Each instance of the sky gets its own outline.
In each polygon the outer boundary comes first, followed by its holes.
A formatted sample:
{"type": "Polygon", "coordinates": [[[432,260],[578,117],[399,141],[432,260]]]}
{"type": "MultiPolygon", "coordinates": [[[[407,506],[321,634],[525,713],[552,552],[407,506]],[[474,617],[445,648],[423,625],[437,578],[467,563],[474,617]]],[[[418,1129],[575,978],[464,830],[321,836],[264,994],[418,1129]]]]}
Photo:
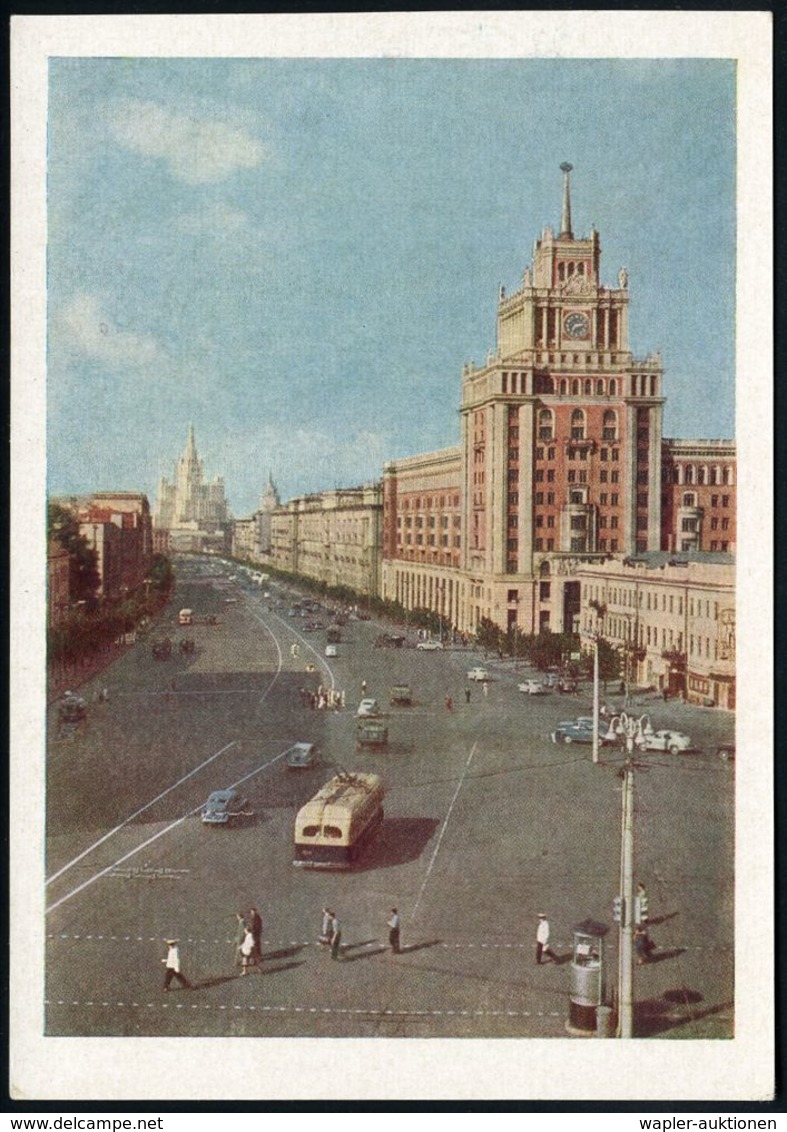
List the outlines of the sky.
{"type": "Polygon", "coordinates": [[[107,490],[145,490],[153,504],[160,475],[171,477],[192,422],[207,478],[223,475],[229,504],[237,516],[254,510],[271,472],[282,497],[379,479],[384,461],[458,444],[461,367],[494,349],[498,289],[516,290],[544,226],[559,228],[563,161],[571,161],[573,233],[600,232],[602,284],[614,286],[622,265],[629,273],[631,350],[638,359],[660,350],[665,365],[665,436],[734,436],[735,320],[735,66],[728,60],[254,59],[53,58],[49,63],[47,442],[48,490],[55,495],[107,490]]]}

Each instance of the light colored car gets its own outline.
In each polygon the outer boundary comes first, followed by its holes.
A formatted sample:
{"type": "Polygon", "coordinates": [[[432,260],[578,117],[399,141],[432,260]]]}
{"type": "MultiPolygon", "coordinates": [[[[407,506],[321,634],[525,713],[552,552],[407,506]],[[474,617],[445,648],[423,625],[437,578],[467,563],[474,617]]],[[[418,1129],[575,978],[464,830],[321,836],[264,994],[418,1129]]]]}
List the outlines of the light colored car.
{"type": "Polygon", "coordinates": [[[298,742],[287,752],[286,765],[288,769],[305,769],[314,766],[318,758],[318,748],[314,743],[298,742]]]}
{"type": "Polygon", "coordinates": [[[523,693],[530,695],[538,695],[547,694],[550,690],[540,680],[530,679],[518,684],[518,690],[523,693]]]}
{"type": "Polygon", "coordinates": [[[432,651],[443,650],[443,644],[438,641],[422,641],[417,643],[416,648],[417,650],[426,651],[432,651]]]}
{"type": "Polygon", "coordinates": [[[333,644],[328,644],[325,648],[325,656],[328,658],[334,658],[338,657],[338,650],[337,645],[333,644]]]}
{"type": "Polygon", "coordinates": [[[667,751],[672,754],[677,754],[683,751],[692,750],[691,738],[683,733],[667,729],[662,729],[651,734],[645,733],[643,737],[643,749],[648,750],[660,750],[667,751]]]}
{"type": "Polygon", "coordinates": [[[482,667],[475,667],[467,672],[467,679],[471,681],[484,682],[489,681],[489,674],[487,670],[482,667]]]}
{"type": "Polygon", "coordinates": [[[235,789],[229,789],[217,790],[211,793],[202,812],[201,819],[203,823],[215,825],[226,825],[235,819],[250,816],[248,809],[248,801],[235,789]]]}
{"type": "Polygon", "coordinates": [[[376,700],[371,698],[365,698],[360,703],[356,715],[359,717],[371,717],[380,715],[379,706],[376,700]]]}

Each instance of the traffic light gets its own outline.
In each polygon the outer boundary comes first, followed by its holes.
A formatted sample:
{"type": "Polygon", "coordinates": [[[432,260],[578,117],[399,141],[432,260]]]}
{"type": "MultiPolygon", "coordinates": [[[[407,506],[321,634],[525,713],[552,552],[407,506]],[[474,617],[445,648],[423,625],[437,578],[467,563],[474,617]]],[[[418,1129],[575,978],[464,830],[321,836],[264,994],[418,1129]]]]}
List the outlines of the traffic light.
{"type": "Polygon", "coordinates": [[[643,924],[647,922],[648,918],[648,898],[644,893],[640,893],[635,898],[635,922],[638,924],[643,924]]]}
{"type": "Polygon", "coordinates": [[[614,922],[620,923],[622,920],[622,897],[620,895],[613,897],[612,913],[614,922]]]}

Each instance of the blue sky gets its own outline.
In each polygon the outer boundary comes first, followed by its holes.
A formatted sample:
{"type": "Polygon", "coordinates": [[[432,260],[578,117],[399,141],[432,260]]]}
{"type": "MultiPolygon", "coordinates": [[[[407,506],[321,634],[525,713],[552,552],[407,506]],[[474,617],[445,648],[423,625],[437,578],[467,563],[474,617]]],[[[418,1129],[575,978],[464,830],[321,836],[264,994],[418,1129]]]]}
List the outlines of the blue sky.
{"type": "Polygon", "coordinates": [[[171,473],[192,421],[208,476],[222,474],[236,515],[253,510],[271,470],[283,496],[378,478],[383,461],[457,443],[460,374],[466,360],[483,361],[494,342],[498,286],[515,289],[544,225],[559,225],[563,160],[572,162],[572,216],[575,235],[601,232],[602,283],[613,284],[622,265],[629,269],[631,347],[638,358],[661,349],[665,366],[665,435],[725,438],[734,434],[735,69],[725,60],[209,60],[70,58],[50,61],[48,291],[48,487],[56,493],[109,489],[145,490],[153,502],[158,476],[171,473]]]}

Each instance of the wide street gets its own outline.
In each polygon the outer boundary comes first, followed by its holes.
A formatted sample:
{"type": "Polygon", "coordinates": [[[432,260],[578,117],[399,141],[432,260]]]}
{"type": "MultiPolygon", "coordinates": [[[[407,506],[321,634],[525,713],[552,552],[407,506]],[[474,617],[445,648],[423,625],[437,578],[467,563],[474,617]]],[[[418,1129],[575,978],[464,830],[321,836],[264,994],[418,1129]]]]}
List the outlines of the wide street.
{"type": "MultiPolygon", "coordinates": [[[[46,1024],[49,1035],[567,1037],[573,925],[588,918],[610,924],[605,943],[609,986],[617,983],[617,926],[611,921],[620,868],[621,749],[606,746],[596,766],[586,745],[553,745],[549,737],[556,722],[589,712],[592,695],[586,681],[577,695],[524,696],[516,686],[531,671],[491,659],[488,695],[465,674],[484,654],[461,646],[441,652],[373,647],[385,625],[352,619],[345,628],[336,659],[325,659],[325,631],[307,632],[276,585],[267,601],[258,586],[213,581],[194,564],[177,563],[180,575],[174,599],[148,635],[81,690],[90,701],[87,721],[74,736],[59,735],[55,711],[51,713],[47,770],[47,945],[46,1024]],[[294,813],[337,768],[380,772],[387,789],[383,829],[353,872],[310,871],[291,864],[294,813]],[[355,753],[355,713],[364,679],[386,713],[391,745],[385,753],[355,753]],[[262,911],[264,962],[244,979],[235,965],[235,914],[254,905],[262,911]],[[212,789],[240,784],[254,814],[231,828],[210,828],[200,822],[200,808],[212,789]],[[162,993],[164,938],[179,938],[182,964],[195,989],[162,993]],[[316,943],[324,904],[334,906],[343,925],[344,961],[336,962],[316,943]],[[323,762],[309,771],[287,771],[283,755],[295,741],[317,742],[323,762]],[[319,685],[346,691],[344,711],[311,710],[299,691],[319,685]],[[538,912],[548,914],[558,961],[536,966],[534,944],[538,912]],[[193,638],[195,653],[154,660],[152,640],[193,638]],[[386,920],[393,905],[401,911],[403,954],[388,951],[386,920]],[[388,705],[392,683],[410,681],[416,701],[410,708],[388,705]],[[191,606],[199,624],[178,628],[177,610],[191,606]],[[103,686],[109,701],[95,702],[103,686]]],[[[734,763],[719,760],[715,746],[734,733],[734,718],[725,712],[645,698],[631,711],[690,734],[697,750],[676,756],[653,752],[638,756],[635,774],[635,876],[647,885],[655,961],[635,969],[636,1034],[649,1037],[724,1038],[733,1035],[734,763]]]]}

